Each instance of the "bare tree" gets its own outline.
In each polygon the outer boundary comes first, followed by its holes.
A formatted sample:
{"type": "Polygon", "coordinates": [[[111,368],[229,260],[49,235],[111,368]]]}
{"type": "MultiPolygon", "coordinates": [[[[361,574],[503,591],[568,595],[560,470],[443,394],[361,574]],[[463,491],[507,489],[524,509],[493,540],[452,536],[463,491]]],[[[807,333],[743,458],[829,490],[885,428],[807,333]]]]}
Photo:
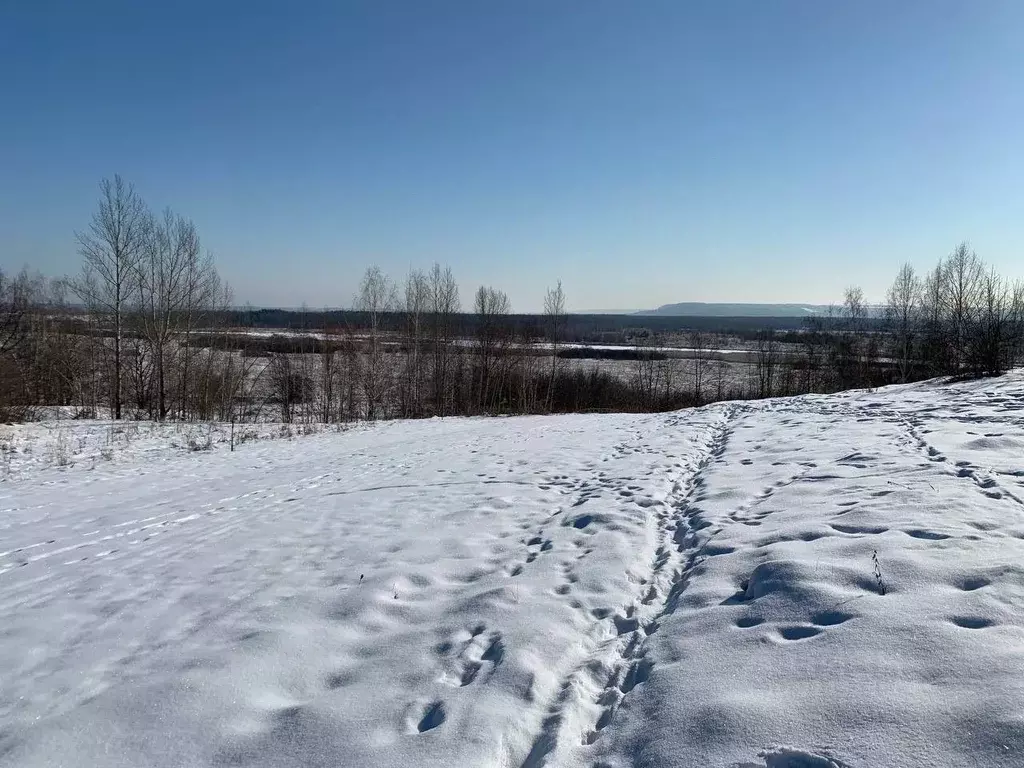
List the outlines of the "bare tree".
{"type": "MultiPolygon", "coordinates": [[[[328,320],[324,328],[324,338],[319,357],[320,364],[319,377],[319,397],[318,418],[321,423],[328,424],[335,418],[338,404],[338,389],[340,374],[338,347],[338,340],[341,336],[341,330],[328,320]]],[[[324,315],[329,318],[328,310],[324,308],[324,315]]]]}
{"type": "MultiPolygon", "coordinates": [[[[86,371],[82,364],[85,358],[82,354],[84,337],[72,329],[73,312],[66,302],[66,287],[62,280],[47,280],[41,275],[30,276],[24,269],[17,278],[25,311],[20,322],[23,332],[18,343],[5,354],[0,348],[0,370],[10,373],[9,364],[13,359],[21,374],[25,404],[86,405],[83,388],[86,383],[86,371]]],[[[5,300],[0,299],[0,316],[10,308],[5,300]]],[[[10,392],[10,387],[4,386],[4,392],[10,392]]]]}
{"type": "Polygon", "coordinates": [[[675,382],[678,369],[679,360],[668,355],[658,355],[656,378],[659,384],[658,389],[661,391],[656,392],[656,402],[667,404],[672,403],[675,393],[675,382]]]}
{"type": "Polygon", "coordinates": [[[1008,368],[1016,366],[1020,360],[1024,343],[1024,281],[1016,280],[1013,284],[1011,291],[1010,334],[1008,368]]]}
{"type": "Polygon", "coordinates": [[[843,307],[847,326],[842,346],[844,360],[842,365],[843,371],[844,386],[860,385],[866,377],[866,362],[862,347],[866,341],[863,337],[866,328],[867,308],[862,289],[858,286],[850,286],[845,290],[843,307]]]}
{"type": "Polygon", "coordinates": [[[541,383],[548,378],[545,374],[546,366],[543,357],[530,352],[544,336],[543,329],[538,326],[527,326],[520,329],[516,335],[520,353],[516,357],[516,384],[514,394],[518,402],[518,410],[523,413],[535,413],[550,407],[549,398],[541,398],[541,383]]]}
{"type": "Polygon", "coordinates": [[[13,279],[0,270],[0,418],[12,420],[24,416],[24,410],[28,405],[27,381],[19,361],[20,353],[29,338],[29,313],[32,302],[30,284],[26,269],[13,279]],[[13,411],[16,406],[19,412],[13,411]]]}
{"type": "Polygon", "coordinates": [[[756,357],[756,366],[758,390],[758,397],[769,398],[775,394],[776,379],[779,362],[779,352],[773,329],[769,328],[759,333],[756,357]]]}
{"type": "Polygon", "coordinates": [[[980,290],[983,273],[983,266],[974,251],[970,249],[966,242],[961,242],[946,260],[943,272],[944,276],[944,299],[948,320],[948,344],[950,351],[951,373],[959,373],[966,364],[969,353],[969,344],[970,328],[974,320],[974,314],[979,304],[980,290]]]}
{"type": "Polygon", "coordinates": [[[558,348],[565,322],[565,297],[560,278],[555,288],[547,290],[544,301],[544,312],[548,336],[551,346],[551,363],[549,383],[549,397],[548,407],[550,411],[553,405],[554,385],[558,362],[558,348]]]}
{"type": "Polygon", "coordinates": [[[174,214],[168,209],[161,220],[152,219],[149,224],[141,258],[137,264],[139,313],[142,338],[147,341],[156,399],[155,416],[161,420],[166,418],[170,409],[168,402],[168,369],[170,365],[171,343],[188,308],[190,270],[199,255],[199,240],[194,225],[189,221],[174,214]]]}
{"type": "Polygon", "coordinates": [[[919,305],[920,328],[919,355],[929,375],[935,375],[947,370],[949,358],[944,326],[945,300],[945,276],[944,263],[940,261],[935,268],[927,273],[921,282],[919,305]]]}
{"type": "Polygon", "coordinates": [[[499,348],[503,340],[503,317],[509,313],[510,305],[507,295],[503,292],[492,287],[479,286],[474,299],[474,310],[477,316],[477,390],[476,405],[482,412],[491,406],[498,362],[499,348]]]}
{"type": "Polygon", "coordinates": [[[220,325],[223,334],[210,334],[214,341],[209,347],[197,351],[196,364],[189,368],[193,346],[189,337],[192,312],[187,312],[184,332],[179,331],[179,340],[183,350],[181,389],[181,416],[192,415],[202,420],[213,419],[215,412],[222,421],[234,420],[237,414],[238,399],[249,399],[265,368],[261,366],[258,371],[254,357],[246,358],[244,350],[238,362],[228,346],[230,331],[227,316],[234,302],[231,286],[221,282],[211,262],[209,280],[209,304],[200,304],[199,309],[208,315],[207,322],[212,330],[220,325]],[[217,339],[224,346],[218,351],[217,339]]]}
{"type": "Polygon", "coordinates": [[[1013,365],[1017,331],[1019,327],[1017,315],[1021,290],[1019,286],[1010,286],[994,270],[990,270],[980,278],[978,315],[970,340],[970,364],[975,375],[999,375],[1013,365]]]}
{"type": "Polygon", "coordinates": [[[689,340],[693,357],[693,395],[697,404],[702,404],[704,396],[704,385],[708,360],[707,349],[707,340],[703,331],[696,329],[691,332],[689,340]]]}
{"type": "Polygon", "coordinates": [[[179,334],[181,338],[182,362],[180,369],[180,410],[183,419],[188,408],[189,384],[195,379],[190,375],[192,346],[190,340],[194,328],[208,319],[209,315],[229,310],[232,306],[233,298],[230,286],[222,282],[214,264],[212,255],[207,252],[204,257],[200,255],[197,236],[193,247],[187,247],[186,286],[183,317],[179,327],[179,334]]]}
{"type": "Polygon", "coordinates": [[[657,384],[657,374],[656,355],[653,349],[654,343],[653,335],[644,328],[633,336],[632,384],[636,406],[639,410],[650,410],[655,399],[657,384]]]}
{"type": "Polygon", "coordinates": [[[888,291],[887,297],[886,314],[893,338],[895,354],[901,382],[907,382],[910,375],[914,340],[921,294],[921,284],[911,264],[905,262],[900,269],[894,282],[888,291]]]}
{"type": "Polygon", "coordinates": [[[355,304],[357,310],[364,313],[368,331],[366,350],[362,357],[364,365],[362,383],[368,419],[372,420],[379,417],[387,394],[391,386],[391,376],[388,367],[382,335],[382,325],[384,317],[395,310],[397,305],[397,290],[393,281],[376,266],[370,266],[364,275],[355,304]]]}
{"type": "Polygon", "coordinates": [[[407,417],[421,415],[423,411],[424,367],[422,352],[425,316],[431,309],[431,294],[430,283],[426,275],[420,270],[411,270],[406,279],[404,304],[406,328],[406,341],[408,348],[405,364],[404,380],[402,388],[402,412],[407,417]]]}
{"type": "Polygon", "coordinates": [[[268,365],[271,389],[273,397],[277,400],[281,408],[281,420],[286,423],[291,423],[297,415],[295,406],[303,406],[308,402],[310,395],[311,383],[295,363],[291,356],[287,354],[276,354],[271,357],[268,365]]]}
{"type": "Polygon", "coordinates": [[[721,401],[725,399],[726,374],[728,369],[728,364],[723,357],[716,358],[711,367],[711,382],[714,387],[715,395],[716,400],[721,401]]]}
{"type": "Polygon", "coordinates": [[[429,275],[432,341],[434,358],[433,375],[435,413],[442,416],[447,415],[450,411],[454,401],[454,373],[452,369],[454,322],[455,317],[461,308],[458,285],[449,267],[441,268],[440,264],[435,263],[429,275]]]}
{"type": "Polygon", "coordinates": [[[844,307],[847,319],[850,325],[850,329],[856,332],[860,330],[866,317],[867,310],[864,298],[863,290],[858,286],[850,286],[845,289],[844,294],[844,307]]]}
{"type": "Polygon", "coordinates": [[[828,333],[826,317],[815,316],[806,320],[806,329],[801,338],[801,346],[803,355],[799,363],[803,376],[799,386],[804,393],[814,392],[817,388],[821,386],[820,375],[828,333]]]}
{"type": "Polygon", "coordinates": [[[21,344],[24,339],[26,330],[25,315],[29,305],[28,276],[26,271],[13,278],[7,275],[0,268],[0,355],[8,354],[21,344]]]}
{"type": "Polygon", "coordinates": [[[134,299],[137,289],[138,264],[143,252],[149,216],[146,206],[130,184],[126,184],[118,174],[113,180],[105,179],[100,183],[101,196],[98,208],[87,231],[76,234],[83,263],[81,277],[70,282],[72,289],[94,313],[111,323],[113,332],[113,364],[110,373],[114,419],[122,417],[122,344],[125,311],[134,299]]]}

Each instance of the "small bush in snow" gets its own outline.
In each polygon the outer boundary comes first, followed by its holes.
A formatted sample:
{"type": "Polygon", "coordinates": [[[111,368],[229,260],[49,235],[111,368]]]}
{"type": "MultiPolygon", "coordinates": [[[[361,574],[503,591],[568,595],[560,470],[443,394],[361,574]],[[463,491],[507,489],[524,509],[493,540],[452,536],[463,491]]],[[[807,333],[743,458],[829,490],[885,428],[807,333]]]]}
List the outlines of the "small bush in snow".
{"type": "Polygon", "coordinates": [[[212,449],[212,443],[208,436],[204,439],[200,439],[193,436],[188,437],[188,447],[190,451],[208,451],[212,449]]]}
{"type": "Polygon", "coordinates": [[[13,442],[13,438],[0,438],[0,464],[2,464],[3,475],[5,479],[10,476],[11,470],[11,463],[15,448],[13,442]]]}
{"type": "Polygon", "coordinates": [[[244,429],[237,434],[235,438],[235,444],[238,445],[249,442],[259,440],[259,435],[256,429],[244,429]]]}
{"type": "Polygon", "coordinates": [[[201,431],[195,432],[190,430],[187,436],[187,446],[190,451],[208,451],[212,449],[212,430],[208,430],[204,436],[201,431]]]}
{"type": "Polygon", "coordinates": [[[50,459],[55,466],[62,467],[66,467],[73,466],[73,461],[70,443],[67,435],[65,431],[62,429],[57,431],[57,436],[54,442],[49,446],[48,453],[50,459]]]}
{"type": "Polygon", "coordinates": [[[139,426],[133,422],[111,425],[109,429],[107,442],[112,444],[117,440],[121,440],[126,447],[131,444],[131,440],[139,435],[139,426]]]}

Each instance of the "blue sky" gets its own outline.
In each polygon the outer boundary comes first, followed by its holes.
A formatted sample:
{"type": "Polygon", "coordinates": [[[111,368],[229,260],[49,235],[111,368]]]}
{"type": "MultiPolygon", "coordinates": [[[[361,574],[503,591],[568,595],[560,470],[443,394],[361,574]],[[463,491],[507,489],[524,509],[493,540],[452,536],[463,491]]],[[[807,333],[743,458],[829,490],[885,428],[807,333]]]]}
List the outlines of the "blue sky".
{"type": "Polygon", "coordinates": [[[33,266],[51,275],[77,271],[74,232],[89,223],[100,178],[120,172],[157,209],[168,205],[192,218],[240,301],[263,305],[347,305],[366,266],[375,262],[396,278],[436,260],[453,266],[466,302],[481,282],[505,289],[520,312],[539,309],[545,287],[562,278],[571,309],[647,307],[677,301],[831,301],[853,282],[879,300],[902,260],[928,267],[963,238],[1007,275],[1024,277],[1024,8],[1019,0],[789,1],[580,0],[299,2],[181,2],[0,0],[0,267],[33,266]]]}

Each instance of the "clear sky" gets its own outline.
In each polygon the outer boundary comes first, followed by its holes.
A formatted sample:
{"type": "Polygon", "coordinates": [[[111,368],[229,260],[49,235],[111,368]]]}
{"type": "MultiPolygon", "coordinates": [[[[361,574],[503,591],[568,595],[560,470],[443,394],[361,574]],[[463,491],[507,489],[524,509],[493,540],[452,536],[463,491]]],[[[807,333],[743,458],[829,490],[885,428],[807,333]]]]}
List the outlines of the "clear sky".
{"type": "Polygon", "coordinates": [[[0,267],[29,265],[50,274],[78,271],[73,231],[87,226],[101,177],[121,173],[157,209],[168,205],[192,218],[241,304],[347,306],[365,266],[375,262],[396,278],[436,260],[452,265],[466,302],[480,282],[507,290],[516,311],[538,310],[545,287],[562,277],[571,309],[638,308],[680,301],[829,302],[852,282],[879,300],[902,260],[928,267],[963,238],[1007,275],[1024,277],[1024,3],[1019,0],[771,0],[642,0],[396,0],[281,2],[0,0],[0,267]]]}

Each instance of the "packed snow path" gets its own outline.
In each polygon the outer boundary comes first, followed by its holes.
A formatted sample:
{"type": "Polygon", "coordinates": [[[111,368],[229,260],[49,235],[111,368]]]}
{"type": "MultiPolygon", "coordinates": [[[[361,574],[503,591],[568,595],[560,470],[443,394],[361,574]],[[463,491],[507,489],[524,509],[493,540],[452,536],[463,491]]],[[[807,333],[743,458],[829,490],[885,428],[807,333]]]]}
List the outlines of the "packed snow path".
{"type": "Polygon", "coordinates": [[[723,405],[665,415],[411,421],[204,453],[142,450],[119,461],[15,472],[0,487],[0,766],[369,766],[834,768],[1024,766],[1024,375],[946,387],[931,383],[866,393],[723,405]]]}

